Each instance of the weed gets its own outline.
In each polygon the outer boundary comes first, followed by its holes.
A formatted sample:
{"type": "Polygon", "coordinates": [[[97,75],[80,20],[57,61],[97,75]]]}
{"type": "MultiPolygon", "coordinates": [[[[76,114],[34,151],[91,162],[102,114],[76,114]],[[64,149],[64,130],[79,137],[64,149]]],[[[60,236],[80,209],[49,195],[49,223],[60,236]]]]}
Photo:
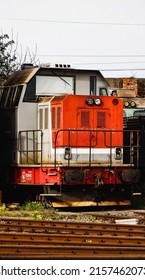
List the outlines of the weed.
{"type": "Polygon", "coordinates": [[[0,213],[5,211],[6,210],[6,206],[7,205],[3,204],[1,205],[0,206],[0,213]]]}
{"type": "Polygon", "coordinates": [[[20,208],[20,210],[31,211],[38,210],[41,211],[39,210],[44,210],[44,207],[42,203],[41,202],[33,201],[31,202],[29,202],[24,205],[23,204],[20,208]]]}

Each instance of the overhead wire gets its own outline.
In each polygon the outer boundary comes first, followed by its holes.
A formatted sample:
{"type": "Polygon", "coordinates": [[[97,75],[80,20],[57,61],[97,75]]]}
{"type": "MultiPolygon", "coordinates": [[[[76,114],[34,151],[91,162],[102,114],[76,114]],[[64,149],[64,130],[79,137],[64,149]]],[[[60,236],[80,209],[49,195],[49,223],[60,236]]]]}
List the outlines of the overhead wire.
{"type": "Polygon", "coordinates": [[[111,22],[98,22],[82,21],[72,21],[56,20],[39,19],[33,19],[27,18],[29,19],[23,18],[2,18],[1,16],[0,20],[6,20],[19,21],[23,21],[38,22],[57,23],[61,24],[59,23],[66,24],[77,24],[98,25],[108,25],[125,26],[145,26],[145,23],[127,23],[111,22]]]}
{"type": "Polygon", "coordinates": [[[60,57],[93,57],[91,58],[96,57],[145,57],[145,54],[129,55],[131,54],[120,55],[116,54],[118,55],[100,55],[102,54],[95,55],[91,55],[83,54],[85,55],[79,54],[38,54],[38,56],[40,56],[44,57],[42,56],[46,57],[44,56],[57,57],[55,56],[60,57]]]}
{"type": "MultiPolygon", "coordinates": [[[[23,18],[2,18],[1,16],[0,20],[5,20],[20,21],[39,22],[49,23],[70,24],[75,24],[94,25],[104,25],[123,26],[145,26],[145,23],[134,23],[136,22],[131,23],[127,23],[121,22],[122,23],[116,22],[102,22],[78,21],[71,21],[57,20],[37,19],[33,19],[27,18],[29,19],[23,18]]],[[[101,54],[95,55],[91,55],[83,54],[85,55],[79,54],[67,54],[69,55],[63,54],[40,54],[36,56],[39,57],[80,57],[93,58],[98,57],[111,58],[115,57],[119,58],[131,57],[145,57],[145,54],[135,54],[113,55],[99,55],[101,54]]],[[[145,63],[145,62],[136,62],[130,61],[132,62],[128,62],[124,61],[126,62],[103,62],[83,63],[74,63],[77,65],[90,65],[107,64],[111,64],[109,65],[116,64],[120,64],[141,63],[145,63]]],[[[141,68],[134,68],[130,69],[103,69],[100,71],[114,71],[141,70],[145,70],[145,69],[141,68]]]]}

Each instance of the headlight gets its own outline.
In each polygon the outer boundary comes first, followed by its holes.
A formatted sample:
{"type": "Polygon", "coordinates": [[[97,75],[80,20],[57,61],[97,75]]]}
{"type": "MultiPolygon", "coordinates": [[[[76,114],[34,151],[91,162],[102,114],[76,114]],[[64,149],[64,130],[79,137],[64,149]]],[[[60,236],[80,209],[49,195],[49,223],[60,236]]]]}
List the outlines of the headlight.
{"type": "Polygon", "coordinates": [[[132,100],[130,104],[131,106],[132,107],[136,107],[136,103],[133,101],[132,100]]]}
{"type": "Polygon", "coordinates": [[[101,99],[97,98],[95,98],[94,101],[95,105],[99,106],[102,102],[101,99]]]}
{"type": "Polygon", "coordinates": [[[125,101],[124,105],[125,107],[129,107],[129,105],[130,105],[128,101],[125,101]]]}
{"type": "Polygon", "coordinates": [[[120,160],[122,156],[121,153],[121,148],[120,147],[116,147],[115,150],[115,158],[116,160],[120,160]]]}
{"type": "Polygon", "coordinates": [[[67,146],[64,148],[64,159],[69,160],[73,159],[72,158],[71,147],[67,146]]]}
{"type": "Polygon", "coordinates": [[[94,101],[93,102],[93,98],[88,98],[87,97],[86,102],[88,105],[93,105],[94,101]]]}

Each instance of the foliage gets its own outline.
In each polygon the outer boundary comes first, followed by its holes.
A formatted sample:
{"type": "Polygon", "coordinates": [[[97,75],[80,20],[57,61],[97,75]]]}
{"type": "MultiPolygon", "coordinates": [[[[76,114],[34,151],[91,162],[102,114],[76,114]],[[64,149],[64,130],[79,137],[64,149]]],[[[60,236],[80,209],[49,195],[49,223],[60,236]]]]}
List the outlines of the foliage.
{"type": "Polygon", "coordinates": [[[1,205],[0,206],[0,214],[4,212],[6,210],[6,206],[7,205],[3,204],[1,205]]]}
{"type": "Polygon", "coordinates": [[[59,215],[53,207],[48,208],[50,209],[45,209],[42,203],[34,201],[35,202],[29,202],[17,209],[18,210],[11,209],[4,204],[0,205],[0,216],[3,217],[11,217],[24,218],[38,220],[60,220],[64,218],[63,216],[59,215]]]}
{"type": "Polygon", "coordinates": [[[43,217],[41,214],[40,215],[38,211],[34,211],[32,214],[31,212],[28,218],[30,219],[41,220],[43,219],[43,217]]]}
{"type": "Polygon", "coordinates": [[[16,54],[16,50],[14,45],[14,41],[9,39],[9,36],[6,34],[4,34],[0,36],[0,75],[3,80],[5,80],[8,76],[12,74],[13,71],[17,70],[18,65],[17,64],[16,60],[17,60],[16,54]]]}
{"type": "Polygon", "coordinates": [[[41,202],[33,201],[31,202],[29,202],[24,205],[21,206],[20,210],[31,211],[38,210],[36,211],[40,210],[43,210],[44,208],[43,204],[41,202]]]}
{"type": "Polygon", "coordinates": [[[20,69],[22,64],[26,63],[35,65],[40,63],[36,60],[36,56],[37,48],[35,45],[35,52],[30,52],[28,46],[26,49],[23,56],[22,47],[21,48],[20,54],[19,55],[18,48],[18,42],[16,38],[16,43],[13,39],[13,33],[12,35],[12,39],[10,39],[8,34],[1,34],[0,37],[0,86],[2,86],[2,85],[11,74],[15,71],[20,69]]]}

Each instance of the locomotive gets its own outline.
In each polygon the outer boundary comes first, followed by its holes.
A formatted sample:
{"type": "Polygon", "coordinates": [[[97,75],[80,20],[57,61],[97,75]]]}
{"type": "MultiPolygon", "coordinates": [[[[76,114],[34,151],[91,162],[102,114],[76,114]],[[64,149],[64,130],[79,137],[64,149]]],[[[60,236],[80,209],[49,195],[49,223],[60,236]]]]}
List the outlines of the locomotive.
{"type": "Polygon", "coordinates": [[[116,89],[111,92],[112,97],[113,96],[117,96],[120,97],[123,102],[124,112],[124,120],[128,120],[127,119],[132,117],[133,118],[144,117],[145,115],[145,97],[140,96],[138,95],[136,96],[134,89],[120,88],[122,89],[116,89]]]}
{"type": "MultiPolygon", "coordinates": [[[[20,71],[15,74],[6,82],[0,102],[0,116],[3,121],[0,125],[2,136],[0,140],[1,148],[1,183],[3,195],[5,201],[9,200],[22,202],[28,200],[44,200],[56,207],[93,206],[130,205],[134,196],[141,196],[142,192],[140,186],[140,144],[139,140],[141,131],[137,129],[135,130],[123,129],[123,102],[118,96],[108,96],[106,89],[102,87],[105,95],[95,95],[79,92],[56,92],[56,85],[54,91],[51,83],[51,91],[47,94],[43,91],[48,85],[48,80],[46,80],[45,69],[42,70],[43,75],[36,76],[38,68],[28,69],[30,77],[26,76],[26,71],[20,71]],[[36,93],[38,88],[41,94],[36,93]]],[[[63,76],[55,72],[55,83],[60,79],[67,89],[73,84],[69,68],[69,78],[67,75],[67,71],[65,68],[66,77],[63,70],[63,76]]],[[[49,76],[49,82],[54,80],[52,76],[49,76]]],[[[92,88],[95,89],[94,83],[92,88]]]]}

